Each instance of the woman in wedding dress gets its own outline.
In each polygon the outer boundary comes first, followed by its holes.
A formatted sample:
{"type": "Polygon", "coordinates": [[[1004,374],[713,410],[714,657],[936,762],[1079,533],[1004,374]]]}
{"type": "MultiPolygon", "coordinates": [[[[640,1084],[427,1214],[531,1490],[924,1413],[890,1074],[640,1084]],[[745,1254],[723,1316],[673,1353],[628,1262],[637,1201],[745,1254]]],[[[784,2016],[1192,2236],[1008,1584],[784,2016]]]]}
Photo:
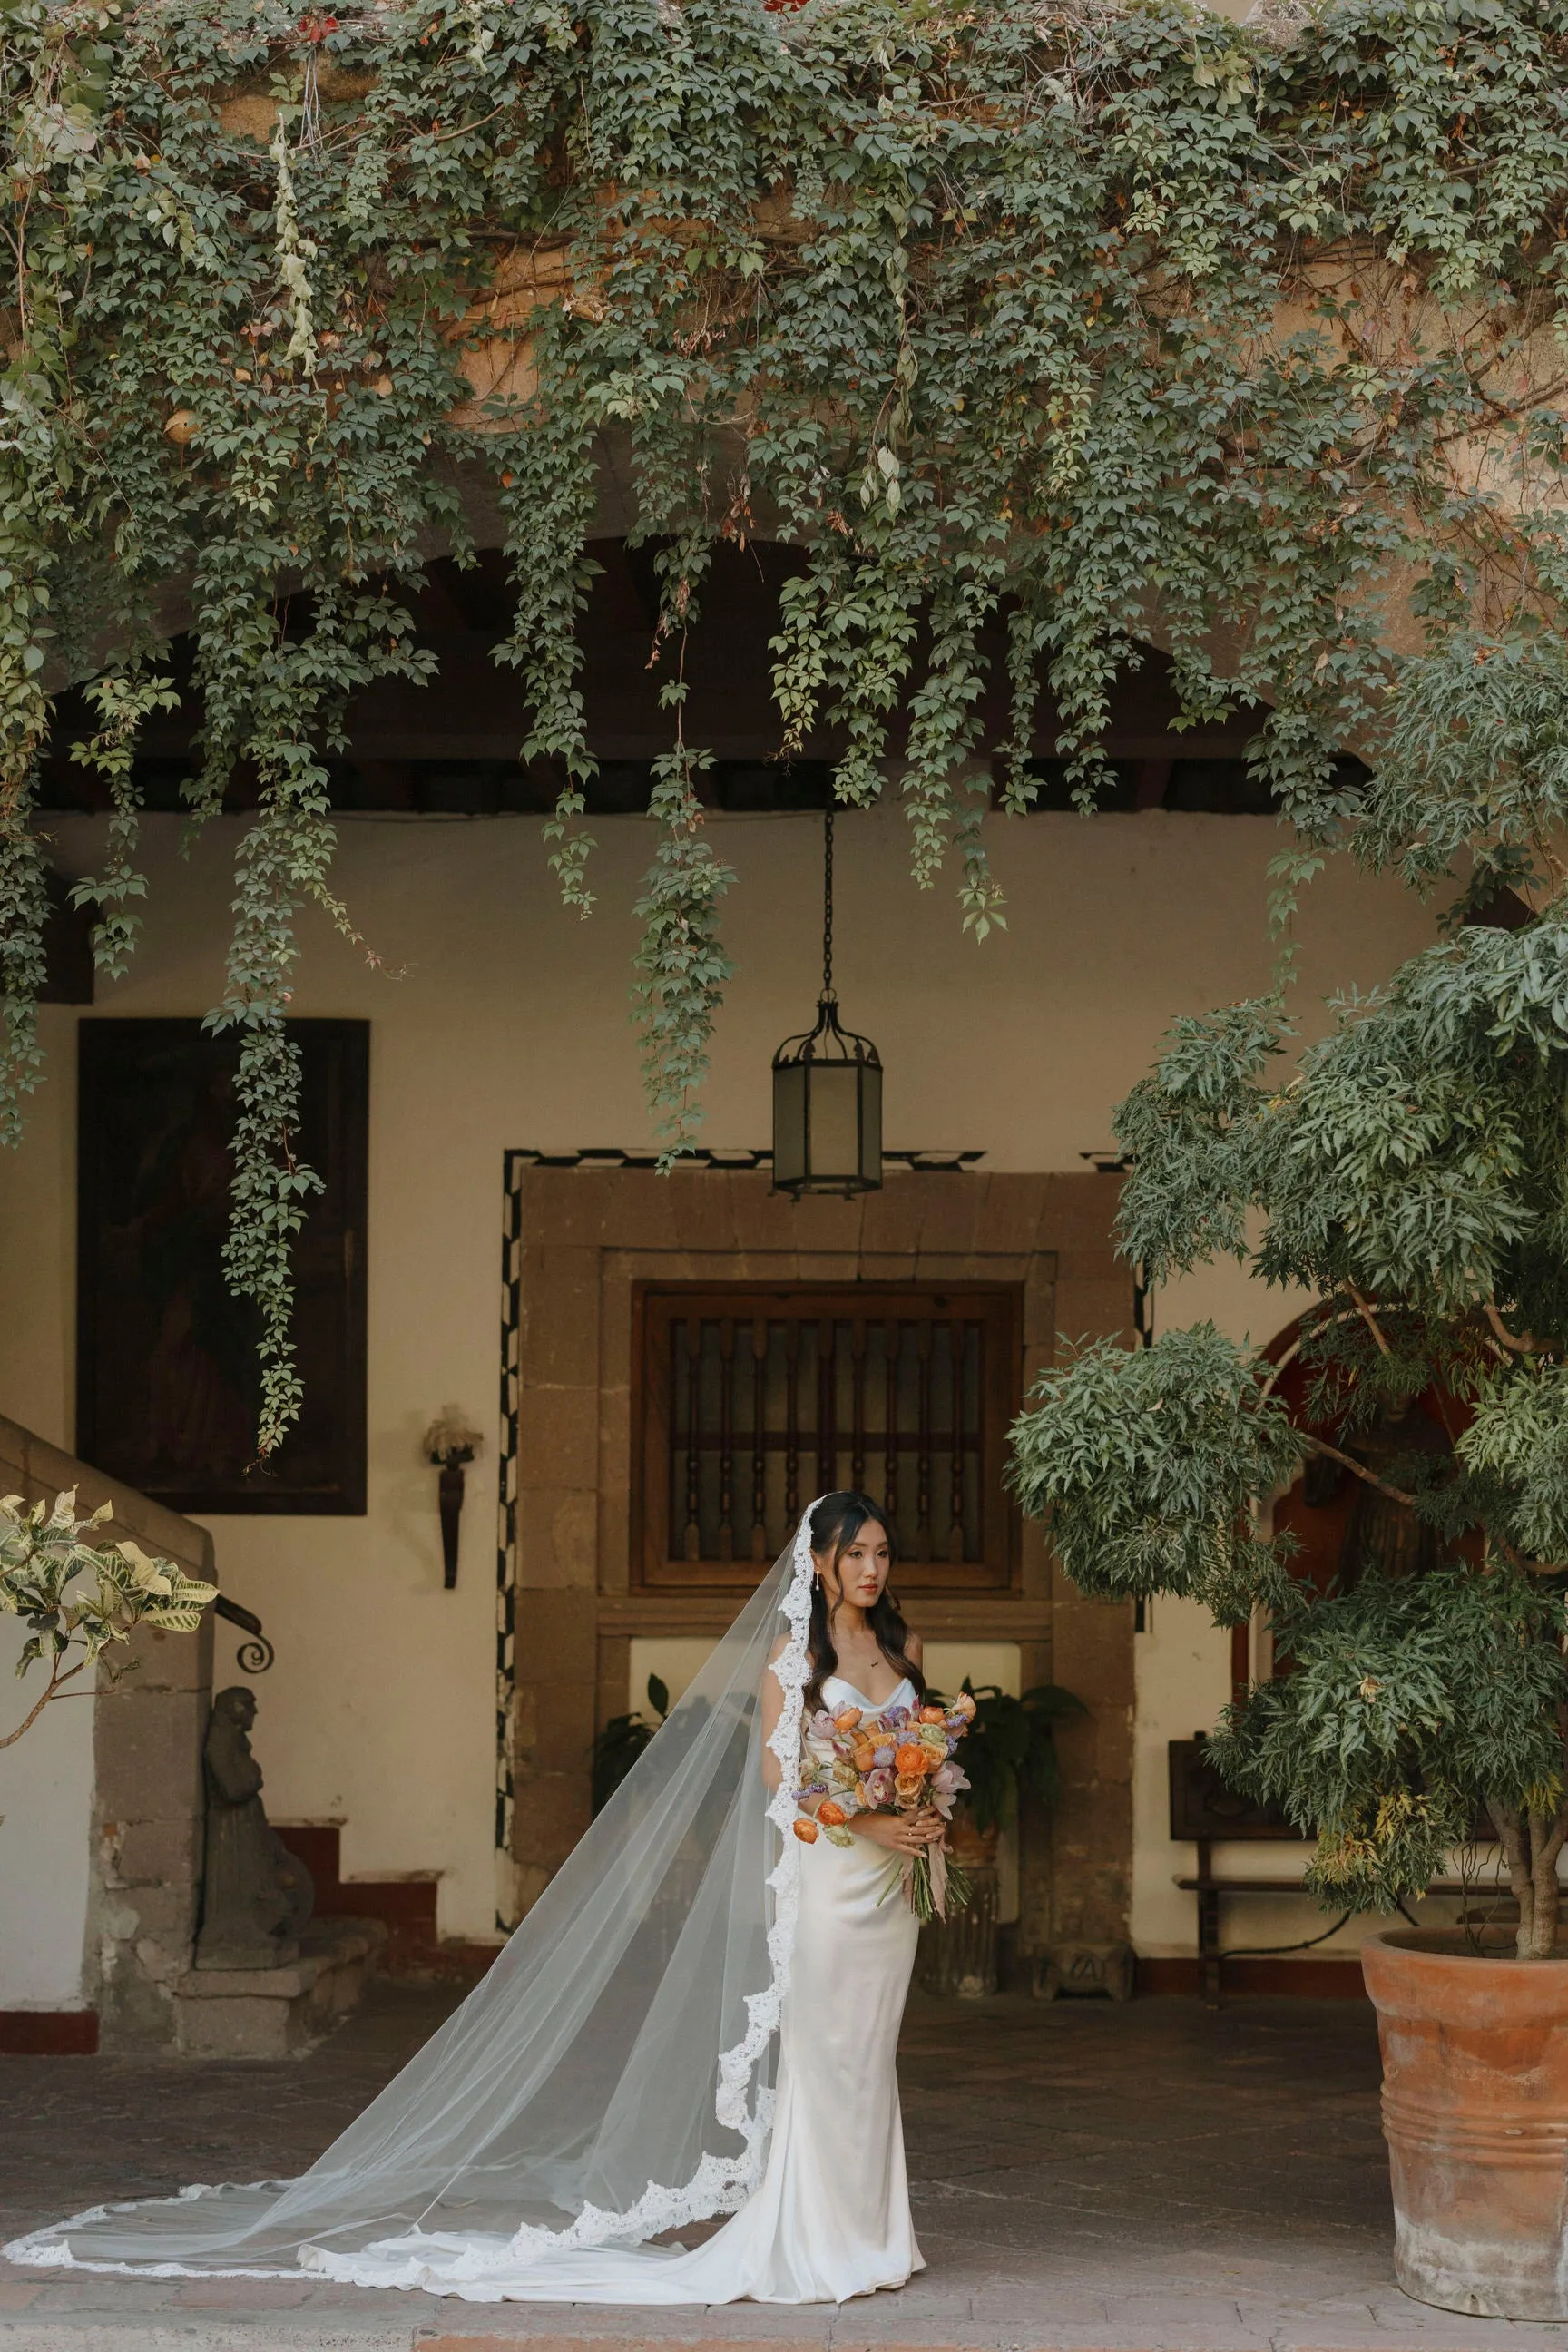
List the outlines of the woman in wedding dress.
{"type": "Polygon", "coordinates": [[[840,1492],[810,1507],[785,1553],[478,1989],[357,2121],[298,2181],[208,2188],[79,2215],[5,2248],[13,2261],[142,2274],[298,2276],[301,2269],[366,2285],[416,2289],[468,2298],[642,2305],[835,2301],[901,2284],[923,2264],[910,2222],[894,2055],[918,1933],[900,1885],[904,1863],[943,1833],[937,1813],[854,1815],[847,1845],[793,1833],[804,1812],[803,1723],[819,1706],[876,1712],[921,1697],[921,1652],[887,1589],[895,1547],[885,1515],[864,1496],[840,1492]],[[670,2231],[729,2214],[705,2243],[669,2243],[670,2231]]]}

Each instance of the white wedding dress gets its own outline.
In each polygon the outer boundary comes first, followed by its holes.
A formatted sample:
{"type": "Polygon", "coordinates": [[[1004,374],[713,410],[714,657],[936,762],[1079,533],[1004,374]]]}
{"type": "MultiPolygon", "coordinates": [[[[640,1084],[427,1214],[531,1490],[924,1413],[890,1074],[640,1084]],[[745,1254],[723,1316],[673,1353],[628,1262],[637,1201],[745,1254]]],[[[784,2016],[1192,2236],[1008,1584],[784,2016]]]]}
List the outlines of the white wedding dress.
{"type": "MultiPolygon", "coordinates": [[[[896,2069],[896,2046],[916,1948],[918,1925],[896,1884],[896,1867],[886,1850],[859,1838],[847,1850],[822,1840],[804,1850],[791,1979],[783,2011],[780,2074],[766,2172],[746,2203],[705,2242],[689,2250],[652,2246],[568,2249],[521,2258],[509,2270],[504,2246],[479,2247],[469,2238],[395,2240],[342,2262],[307,2252],[306,2264],[363,2284],[420,2289],[479,2300],[542,2300],[628,2305],[837,2302],[903,2283],[924,2264],[912,2231],[896,2069]]],[[[827,1705],[875,1705],[840,1676],[823,1685],[827,1705]]],[[[903,1680],[879,1707],[913,1703],[913,1687],[903,1680]]]]}
{"type": "MultiPolygon", "coordinates": [[[[894,2057],[918,1934],[888,1851],[867,1842],[803,1843],[790,1833],[799,1806],[813,1574],[809,1515],[633,1769],[458,2011],[308,2170],[293,2180],[203,2186],[71,2216],[4,2248],[18,2263],[148,2276],[299,2278],[302,2270],[367,2286],[422,2290],[468,2299],[648,2305],[834,2302],[903,2284],[922,2264],[910,2220],[894,2057]],[[728,2216],[703,2243],[679,2245],[676,2233],[728,2216]],[[763,1740],[763,1693],[781,1693],[779,1720],[763,1740]]],[[[824,1691],[829,1704],[872,1703],[837,1676],[824,1691]]],[[[913,1699],[906,1680],[881,1706],[913,1699]]]]}

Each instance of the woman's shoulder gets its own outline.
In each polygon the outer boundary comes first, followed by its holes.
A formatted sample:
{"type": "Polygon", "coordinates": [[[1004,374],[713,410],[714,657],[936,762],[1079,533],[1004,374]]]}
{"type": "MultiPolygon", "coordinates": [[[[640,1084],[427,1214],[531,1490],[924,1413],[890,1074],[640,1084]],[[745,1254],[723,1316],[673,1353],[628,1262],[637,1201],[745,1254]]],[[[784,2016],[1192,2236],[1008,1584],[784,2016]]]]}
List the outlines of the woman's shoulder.
{"type": "Polygon", "coordinates": [[[923,1667],[924,1644],[922,1637],[910,1630],[905,1633],[904,1653],[910,1662],[918,1667],[923,1667]]]}

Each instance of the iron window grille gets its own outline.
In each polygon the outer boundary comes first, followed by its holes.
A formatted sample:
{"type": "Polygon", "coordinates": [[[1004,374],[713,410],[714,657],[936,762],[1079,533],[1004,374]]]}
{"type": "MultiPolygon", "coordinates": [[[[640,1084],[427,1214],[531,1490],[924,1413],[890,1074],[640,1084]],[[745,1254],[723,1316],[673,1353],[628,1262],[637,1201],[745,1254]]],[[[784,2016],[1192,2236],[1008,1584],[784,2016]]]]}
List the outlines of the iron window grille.
{"type": "Polygon", "coordinates": [[[1012,1286],[641,1286],[637,1297],[640,1491],[634,1503],[634,1580],[645,1589],[735,1587],[752,1583],[784,1547],[801,1508],[823,1491],[859,1487],[890,1512],[902,1542],[898,1584],[907,1590],[1009,1589],[1015,1579],[1016,1526],[1001,1483],[1005,1431],[1019,1403],[1019,1295],[1012,1286]]]}

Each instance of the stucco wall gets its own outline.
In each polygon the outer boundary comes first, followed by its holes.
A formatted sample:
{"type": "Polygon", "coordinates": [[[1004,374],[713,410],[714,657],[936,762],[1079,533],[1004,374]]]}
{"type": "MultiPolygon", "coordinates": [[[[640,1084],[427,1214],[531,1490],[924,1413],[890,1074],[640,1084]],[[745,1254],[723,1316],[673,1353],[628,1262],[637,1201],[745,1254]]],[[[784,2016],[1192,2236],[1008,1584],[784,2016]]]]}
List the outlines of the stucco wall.
{"type": "MultiPolygon", "coordinates": [[[[398,979],[372,971],[318,917],[307,914],[295,1009],[373,1021],[369,1299],[370,1510],[364,1519],[214,1518],[225,1589],[263,1615],[279,1663],[258,1684],[258,1749],[279,1818],[340,1821],[349,1873],[440,1870],[442,1929],[479,1936],[492,1924],[494,1439],[502,1150],[639,1143],[648,1136],[626,1004],[632,906],[652,843],[641,820],[597,821],[599,910],[584,924],[557,908],[534,821],[343,820],[337,878],[356,919],[398,979]],[[469,1480],[458,1591],[442,1591],[434,1476],[418,1457],[420,1432],[451,1401],[486,1431],[490,1449],[469,1480]]],[[[895,807],[839,818],[837,976],[847,1019],[876,1038],[886,1065],[889,1144],[983,1148],[994,1171],[1081,1171],[1080,1152],[1108,1144],[1111,1105],[1143,1069],[1168,1019],[1266,986],[1265,866],[1280,842],[1267,820],[1172,814],[992,822],[1011,927],[979,948],[962,935],[950,888],[921,896],[906,878],[904,817],[895,807]]],[[[715,818],[713,837],[738,871],[726,920],[740,967],[715,1044],[704,1140],[739,1146],[767,1141],[771,1051],[810,1016],[819,959],[820,821],[805,815],[715,818]]],[[[71,1441],[73,1012],[46,1009],[50,1070],[22,1154],[0,1162],[0,1408],[65,1444],[71,1441]]],[[[192,1014],[217,997],[238,821],[222,820],[182,863],[175,819],[149,820],[146,938],[125,982],[100,986],[98,1014],[192,1014]]],[[[1226,1685],[1226,1638],[1160,1603],[1140,1648],[1140,1846],[1133,1932],[1153,1948],[1191,1948],[1190,1905],[1167,1885],[1185,1856],[1164,1846],[1150,1775],[1167,1738],[1207,1723],[1226,1685]]],[[[1397,890],[1336,870],[1315,887],[1302,928],[1305,993],[1373,980],[1431,936],[1429,917],[1397,890]]],[[[1221,1270],[1160,1301],[1163,1321],[1203,1311],[1261,1338],[1294,1311],[1221,1270]]],[[[102,842],[95,821],[56,819],[55,856],[68,874],[89,870],[102,842]]],[[[219,1629],[217,1682],[233,1679],[233,1634],[219,1629]]]]}
{"type": "MultiPolygon", "coordinates": [[[[86,1695],[51,1703],[22,1739],[0,1751],[0,2009],[54,2011],[87,2007],[84,1966],[89,1897],[93,1786],[93,1671],[88,1671],[72,1688],[86,1695]]],[[[42,1691],[42,1669],[18,1682],[14,1670],[27,1633],[16,1619],[0,1616],[0,1737],[14,1730],[42,1691]]]]}

